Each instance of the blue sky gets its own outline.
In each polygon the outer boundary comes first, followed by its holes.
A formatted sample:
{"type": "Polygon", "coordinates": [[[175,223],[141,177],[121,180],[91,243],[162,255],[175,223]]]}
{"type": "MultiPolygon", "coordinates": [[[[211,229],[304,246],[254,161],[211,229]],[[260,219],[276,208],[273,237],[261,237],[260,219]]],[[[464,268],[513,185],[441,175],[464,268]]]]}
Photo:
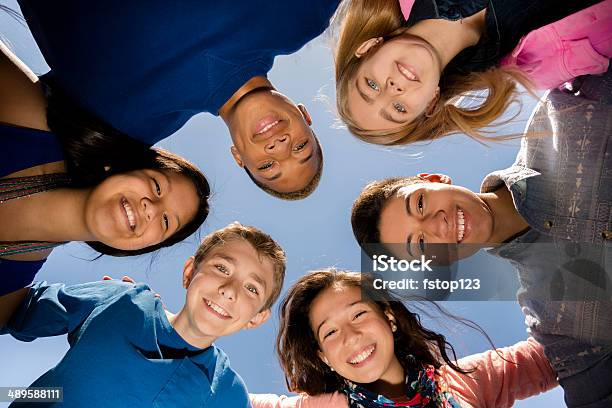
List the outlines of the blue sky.
{"type": "MultiPolygon", "coordinates": [[[[305,103],[311,114],[325,154],[325,170],[318,190],[308,199],[297,202],[283,202],[260,192],[234,162],[229,153],[230,137],[222,121],[210,114],[200,114],[193,118],[178,132],[159,145],[188,158],[200,167],[208,177],[213,191],[210,216],[202,229],[202,235],[236,220],[259,227],[271,235],[283,246],[288,256],[288,273],[284,289],[307,271],[328,266],[356,270],[360,269],[360,253],[352,235],[349,218],[352,203],[366,182],[395,175],[411,175],[421,172],[441,172],[451,175],[455,183],[477,190],[484,174],[511,165],[517,152],[517,142],[484,146],[462,135],[450,137],[431,144],[398,148],[377,147],[360,142],[339,126],[334,115],[333,67],[329,39],[320,36],[294,55],[277,58],[269,77],[276,87],[295,101],[305,103]]],[[[72,243],[55,250],[37,279],[70,284],[101,279],[106,274],[119,278],[125,273],[159,291],[168,309],[175,311],[183,304],[184,296],[180,278],[184,261],[194,252],[199,239],[193,238],[153,256],[125,259],[103,258],[90,262],[96,254],[81,243],[72,243]]],[[[273,348],[277,324],[276,307],[274,316],[261,328],[241,332],[217,342],[228,354],[234,367],[244,379],[251,392],[286,393],[285,382],[275,357],[273,348]]],[[[8,336],[0,336],[0,353],[4,369],[0,371],[0,386],[26,386],[59,361],[67,349],[66,337],[40,339],[31,343],[21,343],[8,336]]],[[[512,301],[445,302],[444,306],[453,313],[474,320],[484,328],[498,347],[511,345],[527,337],[520,307],[512,301]]],[[[27,29],[0,12],[0,33],[18,56],[37,73],[45,73],[46,65],[27,29]]],[[[489,347],[482,336],[461,327],[440,327],[462,356],[483,351],[489,347]]],[[[558,387],[549,393],[519,402],[515,406],[525,408],[563,406],[562,390],[558,387]]],[[[525,96],[521,117],[510,126],[499,129],[505,134],[521,132],[536,101],[525,96]]],[[[17,4],[10,0],[8,5],[17,9],[17,4]]]]}

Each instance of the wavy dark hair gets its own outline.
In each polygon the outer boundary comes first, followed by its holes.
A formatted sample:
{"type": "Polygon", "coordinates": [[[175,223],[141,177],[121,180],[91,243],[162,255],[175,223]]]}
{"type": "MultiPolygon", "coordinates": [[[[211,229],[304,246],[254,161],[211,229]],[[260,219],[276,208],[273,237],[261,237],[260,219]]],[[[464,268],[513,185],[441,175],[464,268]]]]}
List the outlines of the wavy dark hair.
{"type": "Polygon", "coordinates": [[[67,171],[71,179],[70,187],[79,188],[93,186],[113,175],[141,169],[166,170],[182,174],[192,182],[199,198],[199,204],[194,218],[173,235],[158,244],[135,250],[123,250],[114,248],[98,242],[86,242],[91,247],[102,254],[114,256],[128,256],[139,255],[155,251],[161,248],[171,246],[183,240],[198,230],[209,214],[210,186],[204,174],[193,164],[181,157],[165,150],[153,147],[130,137],[106,124],[74,103],[67,97],[48,84],[44,84],[48,102],[47,113],[47,124],[59,141],[65,156],[67,171]]]}
{"type": "MultiPolygon", "coordinates": [[[[345,385],[345,379],[331,369],[318,357],[319,345],[309,321],[310,307],[317,296],[325,289],[336,286],[357,287],[361,289],[363,297],[369,300],[383,312],[390,311],[397,321],[398,330],[394,335],[394,348],[395,354],[405,371],[411,371],[424,365],[431,365],[438,369],[445,363],[454,370],[464,374],[471,373],[474,369],[463,369],[454,362],[456,355],[454,348],[443,335],[423,327],[419,315],[410,311],[404,303],[390,293],[373,289],[371,276],[365,274],[328,268],[309,273],[300,278],[289,290],[280,307],[280,325],[276,343],[276,351],[285,375],[288,389],[293,392],[302,392],[312,395],[342,391],[345,385]]],[[[457,317],[447,312],[434,302],[426,301],[445,316],[450,318],[478,331],[486,337],[490,344],[494,347],[492,341],[482,328],[472,321],[457,317]]]]}

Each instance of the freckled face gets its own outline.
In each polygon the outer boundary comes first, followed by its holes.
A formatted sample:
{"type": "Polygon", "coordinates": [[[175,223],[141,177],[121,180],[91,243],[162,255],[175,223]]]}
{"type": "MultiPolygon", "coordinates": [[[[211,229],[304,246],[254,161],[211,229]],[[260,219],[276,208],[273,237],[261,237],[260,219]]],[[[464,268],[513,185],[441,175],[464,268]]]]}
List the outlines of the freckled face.
{"type": "Polygon", "coordinates": [[[348,109],[354,122],[360,127],[366,130],[393,130],[412,121],[424,113],[436,95],[440,78],[440,66],[432,46],[418,37],[407,35],[401,35],[371,50],[362,57],[363,61],[358,69],[356,77],[350,80],[348,91],[348,109]]]}
{"type": "Polygon", "coordinates": [[[245,327],[254,327],[253,320],[256,316],[270,311],[260,311],[273,290],[274,281],[273,277],[274,269],[272,262],[269,258],[260,256],[257,252],[248,242],[236,239],[229,241],[214,248],[196,268],[187,288],[187,297],[185,307],[193,327],[199,337],[218,337],[232,334],[245,327]]]}
{"type": "Polygon", "coordinates": [[[320,357],[325,361],[342,377],[358,383],[371,383],[385,378],[393,367],[397,367],[399,363],[394,353],[393,334],[388,320],[379,308],[371,302],[362,301],[360,288],[346,286],[328,288],[320,293],[313,301],[309,315],[310,324],[320,348],[320,357]]]}
{"type": "Polygon", "coordinates": [[[95,240],[117,249],[128,250],[136,250],[158,244],[171,236],[192,220],[196,213],[200,201],[192,181],[185,176],[173,171],[144,169],[111,176],[96,186],[91,192],[87,199],[84,216],[86,225],[95,240]]]}

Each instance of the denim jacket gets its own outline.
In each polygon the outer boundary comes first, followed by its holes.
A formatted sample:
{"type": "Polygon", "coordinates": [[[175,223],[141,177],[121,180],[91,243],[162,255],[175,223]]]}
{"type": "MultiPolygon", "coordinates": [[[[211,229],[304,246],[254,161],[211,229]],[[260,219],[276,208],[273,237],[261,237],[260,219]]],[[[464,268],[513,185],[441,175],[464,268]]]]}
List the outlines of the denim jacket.
{"type": "Polygon", "coordinates": [[[605,76],[587,76],[576,94],[565,93],[559,90],[552,90],[531,116],[516,162],[510,168],[492,173],[485,178],[481,187],[481,192],[491,192],[504,185],[511,191],[515,207],[531,227],[529,231],[490,251],[492,255],[507,259],[518,269],[521,286],[517,299],[526,316],[526,322],[533,336],[544,345],[546,354],[561,380],[574,376],[596,365],[612,352],[612,291],[612,73],[610,69],[605,76]]]}
{"type": "Polygon", "coordinates": [[[533,30],[551,23],[597,3],[602,0],[487,0],[398,0],[406,21],[406,25],[410,26],[422,20],[429,19],[443,18],[449,20],[459,20],[470,16],[486,8],[485,25],[485,31],[479,43],[462,51],[447,66],[446,71],[453,74],[463,74],[475,71],[483,71],[499,64],[501,58],[512,51],[523,36],[533,30]]]}

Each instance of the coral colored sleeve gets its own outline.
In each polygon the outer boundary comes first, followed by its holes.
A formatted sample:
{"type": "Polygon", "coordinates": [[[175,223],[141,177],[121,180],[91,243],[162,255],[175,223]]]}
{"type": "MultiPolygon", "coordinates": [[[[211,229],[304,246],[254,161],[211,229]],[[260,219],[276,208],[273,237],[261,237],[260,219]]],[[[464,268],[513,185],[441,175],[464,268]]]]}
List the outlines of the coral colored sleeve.
{"type": "Polygon", "coordinates": [[[324,394],[316,396],[310,396],[303,394],[289,397],[284,395],[268,394],[249,394],[251,404],[253,408],[347,408],[348,406],[346,395],[336,392],[332,394],[324,394]]]}
{"type": "Polygon", "coordinates": [[[440,373],[452,394],[464,404],[476,408],[503,408],[513,406],[515,400],[524,399],[549,390],[558,385],[555,374],[543,352],[543,346],[530,337],[527,341],[522,341],[512,346],[498,349],[501,356],[492,350],[463,358],[458,361],[458,366],[465,369],[472,368],[476,370],[466,375],[456,372],[446,365],[440,369],[440,373]]]}

